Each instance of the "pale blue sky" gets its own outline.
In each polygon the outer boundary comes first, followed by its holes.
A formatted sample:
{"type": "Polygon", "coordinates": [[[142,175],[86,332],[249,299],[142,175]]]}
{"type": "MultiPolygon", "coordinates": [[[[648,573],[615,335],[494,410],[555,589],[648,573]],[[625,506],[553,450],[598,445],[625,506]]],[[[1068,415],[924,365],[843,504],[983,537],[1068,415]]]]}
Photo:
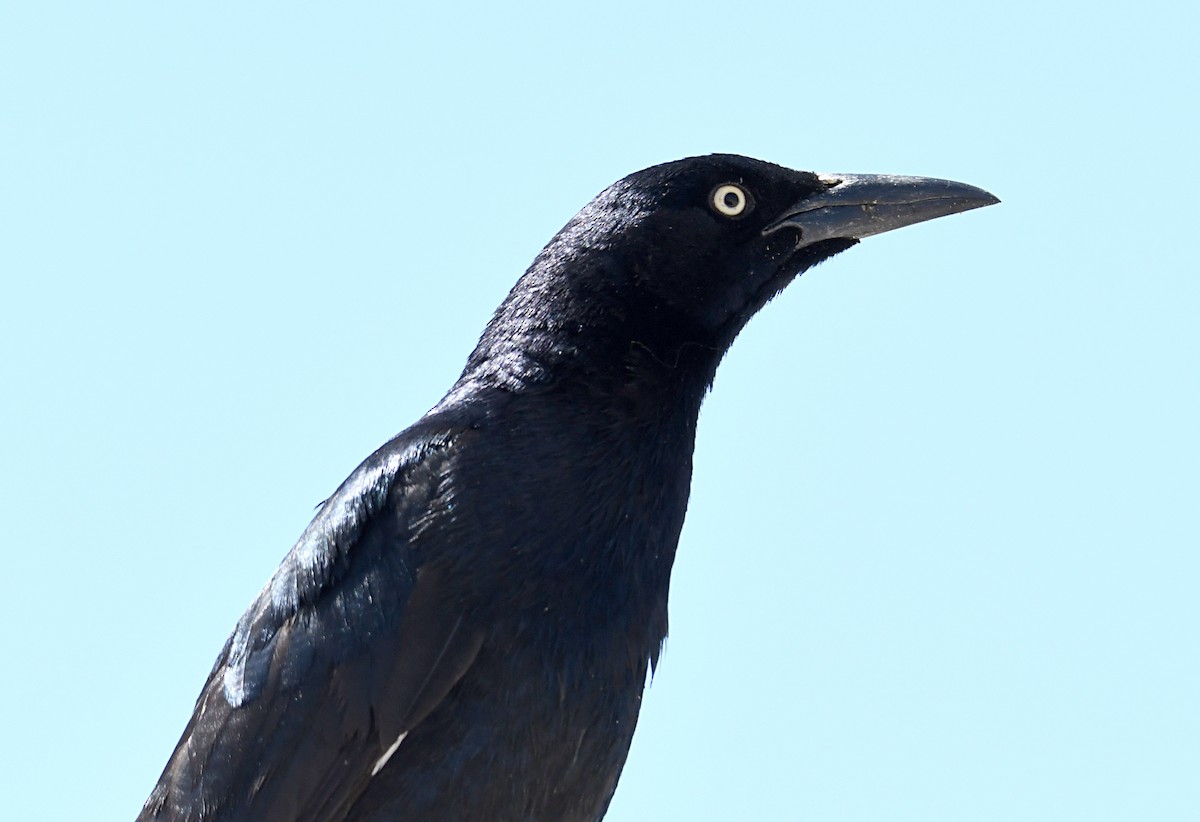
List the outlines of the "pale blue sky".
{"type": "Polygon", "coordinates": [[[6,648],[0,700],[6,819],[125,820],[134,817],[182,730],[202,681],[230,628],[314,511],[360,459],[431,406],[455,377],[490,312],[549,236],[603,186],[637,168],[691,154],[730,150],[805,169],[947,176],[993,190],[1004,204],[872,239],[806,275],[750,325],[723,365],[701,419],[692,502],[672,586],[671,638],[609,820],[1192,820],[1200,818],[1200,521],[1200,285],[1195,261],[1197,14],[1188,3],[895,3],[462,5],[416,11],[394,4],[38,4],[0,7],[0,368],[6,648]]]}

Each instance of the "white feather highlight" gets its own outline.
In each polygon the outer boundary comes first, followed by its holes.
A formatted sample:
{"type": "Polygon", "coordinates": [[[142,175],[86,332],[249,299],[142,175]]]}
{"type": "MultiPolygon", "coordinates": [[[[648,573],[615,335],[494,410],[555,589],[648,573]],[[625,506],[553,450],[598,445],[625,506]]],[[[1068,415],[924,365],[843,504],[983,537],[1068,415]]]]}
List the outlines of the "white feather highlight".
{"type": "Polygon", "coordinates": [[[403,741],[408,732],[402,732],[396,740],[378,760],[373,767],[371,772],[371,776],[378,774],[380,770],[384,767],[403,741]]]}

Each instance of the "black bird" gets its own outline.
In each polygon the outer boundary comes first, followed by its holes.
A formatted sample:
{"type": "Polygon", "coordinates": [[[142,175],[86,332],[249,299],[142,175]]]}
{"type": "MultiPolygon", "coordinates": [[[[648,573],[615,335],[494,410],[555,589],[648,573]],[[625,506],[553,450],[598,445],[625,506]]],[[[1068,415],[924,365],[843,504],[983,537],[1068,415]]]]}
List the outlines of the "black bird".
{"type": "Polygon", "coordinates": [[[496,311],[456,384],[428,414],[366,459],[325,503],[238,623],[203,687],[190,722],[139,818],[145,820],[597,820],[605,814],[627,755],[646,680],[666,637],[669,576],[688,500],[697,413],[724,353],[751,316],[802,272],[870,235],[997,202],[988,192],[954,182],[906,177],[813,174],[737,156],[713,155],[659,165],[628,176],[599,194],[553,238],[496,311]]]}

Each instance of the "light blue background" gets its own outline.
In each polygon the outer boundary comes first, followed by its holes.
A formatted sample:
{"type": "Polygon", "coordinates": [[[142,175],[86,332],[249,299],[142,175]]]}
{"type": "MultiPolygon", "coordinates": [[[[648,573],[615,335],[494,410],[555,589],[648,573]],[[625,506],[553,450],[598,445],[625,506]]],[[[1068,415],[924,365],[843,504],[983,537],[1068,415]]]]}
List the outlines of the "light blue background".
{"type": "Polygon", "coordinates": [[[0,685],[5,819],[125,820],[134,817],[182,730],[205,674],[235,620],[322,501],[361,458],[432,405],[454,378],[492,309],[550,235],[602,187],[634,169],[691,154],[730,150],[804,169],[945,176],[992,189],[1004,204],[875,238],[807,274],[751,324],[724,363],[701,419],[692,502],[673,581],[671,634],[609,820],[1194,820],[1200,817],[1200,522],[1197,219],[1197,14],[1189,3],[1036,3],[504,4],[406,8],[399,4],[76,4],[7,2],[0,13],[0,219],[4,675],[0,685]]]}

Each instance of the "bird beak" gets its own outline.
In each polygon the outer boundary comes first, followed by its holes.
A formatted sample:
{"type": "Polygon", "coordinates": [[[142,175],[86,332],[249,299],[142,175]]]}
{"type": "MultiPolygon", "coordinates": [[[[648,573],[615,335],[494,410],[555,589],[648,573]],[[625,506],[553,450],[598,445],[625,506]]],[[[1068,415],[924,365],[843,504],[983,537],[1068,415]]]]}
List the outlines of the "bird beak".
{"type": "Polygon", "coordinates": [[[802,200],[763,230],[764,235],[786,228],[797,230],[800,234],[797,249],[825,240],[840,238],[859,239],[928,220],[998,203],[999,199],[986,191],[962,183],[931,178],[878,175],[823,174],[818,177],[828,188],[822,192],[802,200]]]}

